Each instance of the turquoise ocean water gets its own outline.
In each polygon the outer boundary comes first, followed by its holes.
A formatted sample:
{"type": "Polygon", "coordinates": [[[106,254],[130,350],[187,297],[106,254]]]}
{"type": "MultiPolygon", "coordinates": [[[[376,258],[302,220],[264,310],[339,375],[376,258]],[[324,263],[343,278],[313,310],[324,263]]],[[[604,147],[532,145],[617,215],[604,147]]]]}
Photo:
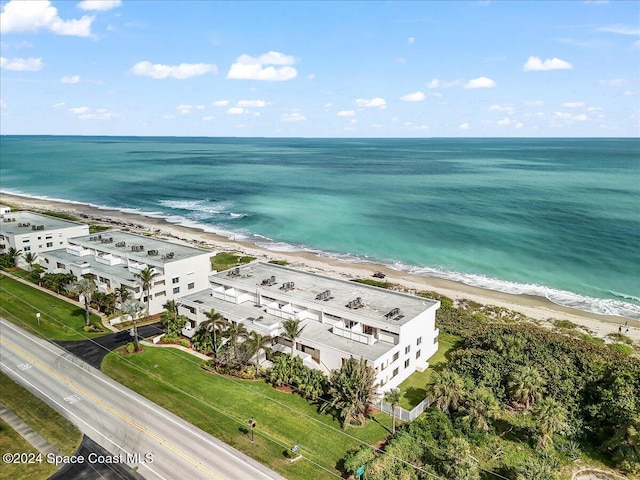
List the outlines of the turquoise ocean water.
{"type": "Polygon", "coordinates": [[[378,261],[399,269],[507,292],[544,296],[556,303],[589,311],[640,318],[640,139],[284,139],[4,136],[0,137],[0,188],[5,192],[72,201],[163,217],[175,222],[253,241],[274,250],[307,250],[349,261],[378,261]]]}

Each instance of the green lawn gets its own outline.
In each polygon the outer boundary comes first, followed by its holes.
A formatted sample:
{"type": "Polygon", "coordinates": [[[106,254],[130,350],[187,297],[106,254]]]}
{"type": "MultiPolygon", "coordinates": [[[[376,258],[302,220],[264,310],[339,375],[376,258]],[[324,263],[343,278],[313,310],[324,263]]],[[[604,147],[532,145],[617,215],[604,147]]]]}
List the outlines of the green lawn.
{"type": "Polygon", "coordinates": [[[273,469],[292,479],[328,479],[340,474],[335,466],[348,450],[359,445],[359,439],[372,446],[388,436],[391,420],[388,415],[378,414],[362,428],[341,429],[339,422],[327,414],[318,413],[317,408],[295,394],[279,391],[262,381],[245,381],[208,373],[199,368],[199,361],[187,353],[172,349],[146,347],[143,354],[129,355],[112,352],[105,359],[102,366],[103,371],[119,382],[129,387],[273,469]],[[283,455],[284,450],[296,444],[301,444],[305,459],[291,464],[283,455]],[[251,444],[245,425],[250,417],[257,422],[255,444],[251,444]],[[313,461],[323,467],[314,466],[313,461]]]}
{"type": "Polygon", "coordinates": [[[426,396],[427,392],[425,388],[430,379],[431,374],[434,370],[438,370],[438,366],[446,363],[449,352],[455,349],[456,343],[460,341],[460,337],[445,333],[440,333],[439,338],[439,347],[437,352],[429,360],[429,368],[422,372],[415,372],[399,385],[402,394],[399,406],[408,410],[412,409],[422,401],[426,396]]]}
{"type": "MultiPolygon", "coordinates": [[[[24,284],[4,275],[0,275],[0,315],[31,332],[39,336],[53,340],[79,340],[102,335],[108,332],[91,333],[84,332],[84,309],[61,299],[50,293],[41,291],[29,285],[24,284]],[[41,315],[39,322],[35,315],[38,311],[41,315]]],[[[101,325],[99,317],[92,314],[91,319],[93,324],[101,325]]]]}
{"type": "MultiPolygon", "coordinates": [[[[0,480],[13,480],[18,479],[41,480],[45,480],[58,470],[55,465],[47,463],[43,454],[41,458],[41,463],[23,464],[2,462],[0,469],[0,480]]],[[[39,452],[5,422],[0,419],[0,454],[11,453],[15,453],[38,454],[39,452]]]]}
{"type": "Polygon", "coordinates": [[[248,256],[242,256],[227,252],[221,252],[211,258],[212,269],[218,271],[223,271],[233,267],[245,264],[250,262],[256,259],[256,257],[248,256]]]}

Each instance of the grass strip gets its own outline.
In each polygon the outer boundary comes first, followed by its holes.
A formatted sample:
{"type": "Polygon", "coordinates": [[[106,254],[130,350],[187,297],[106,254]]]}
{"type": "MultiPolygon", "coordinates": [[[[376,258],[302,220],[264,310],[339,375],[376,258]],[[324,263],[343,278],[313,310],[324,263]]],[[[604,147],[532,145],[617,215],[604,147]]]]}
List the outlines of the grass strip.
{"type": "Polygon", "coordinates": [[[102,369],[109,376],[209,433],[291,479],[325,479],[339,477],[338,463],[348,450],[361,445],[361,441],[371,445],[377,444],[388,436],[391,420],[388,415],[379,413],[362,428],[351,428],[342,432],[339,422],[330,415],[318,412],[318,408],[295,394],[279,391],[263,381],[244,381],[209,373],[201,369],[197,360],[187,353],[177,350],[145,347],[145,353],[127,356],[113,351],[103,361],[102,369]],[[301,445],[304,457],[322,466],[318,467],[306,460],[291,463],[283,456],[285,449],[297,444],[301,445]],[[246,427],[249,417],[257,422],[254,445],[250,441],[250,433],[246,427]]]}
{"type": "MultiPolygon", "coordinates": [[[[55,465],[47,463],[43,454],[40,462],[30,463],[6,463],[3,459],[0,470],[0,480],[14,480],[18,479],[41,480],[46,479],[57,471],[55,465]]],[[[20,453],[29,455],[33,454],[33,460],[39,452],[5,422],[0,419],[0,454],[11,453],[20,453]]]]}

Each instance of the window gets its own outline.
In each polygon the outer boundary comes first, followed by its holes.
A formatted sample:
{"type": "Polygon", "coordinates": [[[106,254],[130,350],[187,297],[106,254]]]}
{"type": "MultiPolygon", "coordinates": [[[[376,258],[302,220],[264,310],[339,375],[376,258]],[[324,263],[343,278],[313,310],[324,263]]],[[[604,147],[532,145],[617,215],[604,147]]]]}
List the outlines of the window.
{"type": "Polygon", "coordinates": [[[396,362],[394,361],[398,360],[399,356],[399,352],[396,352],[393,357],[392,362],[396,362]]]}
{"type": "Polygon", "coordinates": [[[421,354],[421,352],[419,349],[416,353],[416,359],[420,359],[419,358],[421,354]]]}
{"type": "Polygon", "coordinates": [[[173,294],[176,294],[180,292],[180,287],[174,287],[173,290],[173,294]]]}
{"type": "Polygon", "coordinates": [[[40,240],[43,238],[40,236],[36,238],[39,240],[40,240]]]}
{"type": "Polygon", "coordinates": [[[27,246],[22,249],[26,252],[27,252],[31,250],[31,247],[29,246],[27,246]]]}
{"type": "Polygon", "coordinates": [[[53,242],[47,242],[46,245],[48,247],[53,247],[53,242]]]}
{"type": "Polygon", "coordinates": [[[420,338],[417,338],[416,345],[420,345],[422,342],[422,337],[418,337],[420,338]]]}
{"type": "Polygon", "coordinates": [[[409,353],[411,348],[410,344],[409,347],[408,345],[405,349],[405,355],[409,353]]]}
{"type": "Polygon", "coordinates": [[[45,258],[46,265],[47,264],[49,264],[49,259],[45,258]]]}
{"type": "Polygon", "coordinates": [[[155,297],[161,297],[166,296],[166,291],[162,291],[157,293],[156,292],[155,297]]]}
{"type": "Polygon", "coordinates": [[[393,371],[391,379],[392,378],[394,377],[397,376],[399,369],[397,368],[396,367],[393,371]]]}
{"type": "Polygon", "coordinates": [[[406,361],[405,359],[404,366],[405,369],[409,367],[410,361],[410,359],[407,359],[406,361]]]}
{"type": "Polygon", "coordinates": [[[22,241],[24,243],[29,243],[30,241],[30,239],[28,238],[23,238],[22,241]]]}
{"type": "Polygon", "coordinates": [[[179,283],[179,277],[176,277],[172,278],[172,284],[176,284],[179,283]]]}
{"type": "MultiPolygon", "coordinates": [[[[46,234],[45,239],[48,240],[52,239],[52,235],[47,235],[46,234]]],[[[37,238],[40,239],[40,237],[37,238]]]]}
{"type": "Polygon", "coordinates": [[[156,282],[155,282],[154,286],[165,285],[165,280],[160,280],[156,282]]]}
{"type": "Polygon", "coordinates": [[[193,282],[188,284],[188,289],[194,289],[195,285],[193,282]]]}

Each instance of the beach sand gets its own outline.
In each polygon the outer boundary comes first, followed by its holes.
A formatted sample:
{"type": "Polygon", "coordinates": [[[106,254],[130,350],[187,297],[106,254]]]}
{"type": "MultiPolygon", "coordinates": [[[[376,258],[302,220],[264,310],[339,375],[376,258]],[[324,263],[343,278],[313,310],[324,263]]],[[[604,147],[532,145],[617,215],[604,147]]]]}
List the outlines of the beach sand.
{"type": "Polygon", "coordinates": [[[391,269],[380,265],[346,262],[305,252],[278,252],[269,250],[248,242],[238,241],[194,228],[173,224],[165,220],[116,210],[101,209],[86,205],[25,197],[0,193],[0,201],[21,209],[65,213],[75,216],[88,223],[100,223],[128,229],[133,232],[148,233],[170,240],[194,245],[218,251],[224,251],[253,256],[261,260],[285,260],[292,267],[311,272],[349,279],[358,278],[371,278],[374,271],[383,271],[386,275],[385,280],[399,285],[411,291],[434,291],[455,300],[466,299],[486,305],[493,305],[509,309],[550,326],[550,319],[570,321],[587,330],[590,334],[602,338],[611,333],[618,333],[620,325],[624,334],[626,328],[624,324],[628,321],[628,336],[636,342],[640,341],[640,321],[620,317],[595,314],[557,305],[542,297],[510,294],[479,288],[448,280],[411,274],[391,269]]]}

